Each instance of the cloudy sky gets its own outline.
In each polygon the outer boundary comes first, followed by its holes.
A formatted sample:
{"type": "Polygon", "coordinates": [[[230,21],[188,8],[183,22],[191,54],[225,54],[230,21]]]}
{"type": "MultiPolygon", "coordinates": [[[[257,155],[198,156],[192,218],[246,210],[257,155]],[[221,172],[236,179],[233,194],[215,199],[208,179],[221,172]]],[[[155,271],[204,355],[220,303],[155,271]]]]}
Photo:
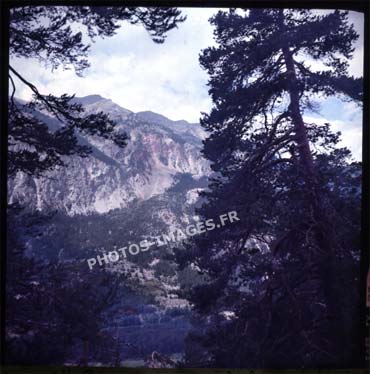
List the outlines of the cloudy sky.
{"type": "MultiPolygon", "coordinates": [[[[173,120],[185,119],[191,122],[198,122],[201,112],[207,112],[212,104],[207,91],[207,74],[199,66],[198,57],[201,50],[213,44],[213,30],[208,20],[218,9],[202,8],[194,9],[184,8],[183,13],[187,14],[187,20],[176,29],[170,31],[164,44],[154,44],[145,30],[141,27],[124,23],[113,38],[97,39],[91,48],[90,59],[91,66],[85,73],[83,78],[77,77],[73,71],[60,69],[52,72],[39,64],[35,59],[11,59],[12,65],[23,74],[25,78],[36,84],[40,92],[57,94],[69,93],[78,96],[99,94],[134,112],[149,110],[162,114],[173,120]]],[[[331,122],[335,131],[342,131],[344,145],[350,147],[356,159],[361,159],[362,110],[352,103],[343,103],[333,97],[321,103],[321,114],[307,114],[306,121],[331,122]]],[[[360,35],[350,67],[350,74],[362,77],[363,59],[363,17],[361,13],[350,12],[350,21],[354,23],[356,30],[360,35]]],[[[24,86],[17,84],[17,97],[28,100],[31,94],[24,86]]]]}

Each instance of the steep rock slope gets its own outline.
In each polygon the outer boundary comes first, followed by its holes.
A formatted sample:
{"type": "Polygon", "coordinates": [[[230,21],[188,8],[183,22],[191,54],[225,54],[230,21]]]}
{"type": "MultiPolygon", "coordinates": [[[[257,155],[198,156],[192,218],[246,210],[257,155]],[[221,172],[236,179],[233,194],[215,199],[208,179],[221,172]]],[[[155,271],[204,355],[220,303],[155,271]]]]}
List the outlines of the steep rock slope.
{"type": "MultiPolygon", "coordinates": [[[[209,174],[208,164],[200,155],[201,142],[206,134],[199,124],[191,124],[185,121],[172,121],[165,117],[152,112],[134,113],[98,95],[92,95],[74,99],[83,105],[87,113],[106,112],[117,122],[116,131],[125,131],[129,136],[128,145],[123,149],[106,140],[89,136],[79,137],[79,141],[92,147],[92,154],[86,158],[75,156],[68,158],[68,167],[59,167],[39,178],[31,177],[19,172],[14,179],[9,180],[8,197],[9,202],[17,201],[28,206],[31,210],[57,210],[70,214],[105,213],[112,210],[126,207],[128,203],[137,200],[142,201],[163,193],[172,185],[177,174],[190,174],[195,181],[209,174]]],[[[50,117],[50,126],[55,126],[55,122],[50,117]]]]}

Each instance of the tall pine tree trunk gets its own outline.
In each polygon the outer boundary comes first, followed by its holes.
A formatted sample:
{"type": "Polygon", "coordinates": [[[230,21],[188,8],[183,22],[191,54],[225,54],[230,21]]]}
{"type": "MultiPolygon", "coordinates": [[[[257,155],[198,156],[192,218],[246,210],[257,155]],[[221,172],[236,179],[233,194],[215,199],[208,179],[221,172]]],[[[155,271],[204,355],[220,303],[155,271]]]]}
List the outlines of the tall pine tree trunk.
{"type": "MultiPolygon", "coordinates": [[[[336,362],[341,354],[341,341],[343,341],[341,334],[341,312],[337,307],[340,294],[335,284],[334,253],[336,245],[335,235],[325,203],[325,199],[321,195],[320,187],[318,184],[313,158],[307,134],[307,129],[304,123],[301,111],[299,82],[297,78],[292,52],[287,44],[282,49],[285,61],[287,81],[287,88],[290,100],[290,111],[295,133],[296,141],[300,163],[301,172],[304,179],[306,193],[301,197],[306,199],[305,204],[311,215],[310,223],[314,228],[313,248],[317,246],[318,250],[314,249],[311,258],[313,259],[312,268],[314,272],[320,279],[320,284],[315,291],[319,295],[322,293],[327,306],[326,313],[322,316],[323,322],[317,336],[318,341],[322,342],[326,340],[328,344],[324,343],[323,349],[331,358],[332,363],[336,362]]],[[[284,28],[284,22],[282,18],[282,25],[284,28]]]]}
{"type": "Polygon", "coordinates": [[[294,126],[297,144],[302,167],[306,178],[306,182],[309,188],[314,187],[316,180],[313,159],[307,135],[307,131],[300,110],[300,102],[298,84],[292,54],[288,46],[283,47],[283,51],[287,72],[288,87],[290,99],[290,111],[294,126]]]}
{"type": "MultiPolygon", "coordinates": [[[[314,213],[317,218],[322,218],[322,207],[320,193],[317,187],[317,181],[313,158],[307,134],[307,130],[302,117],[300,105],[300,93],[299,82],[297,78],[293,56],[293,54],[288,44],[282,47],[286,70],[287,89],[290,99],[290,105],[289,107],[294,128],[296,141],[301,169],[300,171],[304,178],[305,185],[310,203],[314,213]]],[[[281,9],[279,13],[280,26],[283,32],[285,27],[284,20],[284,11],[281,9]]]]}

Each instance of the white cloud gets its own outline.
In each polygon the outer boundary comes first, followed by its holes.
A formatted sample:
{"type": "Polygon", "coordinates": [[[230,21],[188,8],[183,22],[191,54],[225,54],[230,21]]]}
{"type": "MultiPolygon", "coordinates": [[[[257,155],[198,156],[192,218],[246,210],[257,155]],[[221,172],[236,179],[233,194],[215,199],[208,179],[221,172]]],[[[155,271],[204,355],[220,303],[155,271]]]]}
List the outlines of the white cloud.
{"type": "MultiPolygon", "coordinates": [[[[188,16],[187,20],[176,29],[169,32],[165,44],[154,44],[147,33],[142,27],[124,23],[115,36],[110,38],[99,39],[92,45],[90,57],[91,66],[86,72],[84,78],[78,78],[72,70],[59,69],[53,72],[44,68],[34,59],[12,59],[12,63],[19,72],[38,86],[41,93],[52,93],[58,95],[66,93],[82,96],[93,94],[99,94],[134,112],[149,110],[162,114],[174,120],[185,119],[191,122],[198,122],[201,111],[208,112],[212,104],[206,84],[208,79],[206,72],[199,66],[198,56],[202,49],[214,45],[213,36],[213,28],[207,20],[219,10],[211,8],[183,8],[183,12],[188,16]]],[[[336,117],[335,109],[327,120],[343,132],[344,144],[351,148],[357,159],[361,156],[361,127],[362,123],[359,119],[359,110],[350,103],[343,103],[346,113],[354,112],[353,118],[340,112],[336,117]]],[[[358,76],[362,76],[363,54],[363,14],[350,11],[349,17],[360,37],[357,42],[353,60],[350,64],[350,73],[358,76]]],[[[17,96],[26,100],[30,98],[30,91],[23,85],[18,84],[17,96]]],[[[322,103],[323,109],[331,104],[322,103]]]]}
{"type": "MultiPolygon", "coordinates": [[[[186,119],[192,122],[198,122],[201,111],[208,111],[211,105],[211,101],[208,95],[206,84],[208,79],[206,72],[201,69],[198,62],[198,57],[201,50],[213,44],[213,31],[207,20],[218,10],[210,8],[183,9],[188,18],[174,30],[170,31],[164,44],[154,44],[148,34],[142,27],[124,23],[113,38],[99,39],[92,45],[90,59],[91,66],[86,72],[84,78],[78,78],[72,70],[59,69],[53,73],[43,68],[34,60],[16,60],[12,62],[22,73],[25,77],[36,83],[41,92],[58,94],[67,93],[75,93],[79,96],[98,94],[111,99],[120,105],[135,112],[146,110],[151,110],[162,114],[172,119],[186,119]]],[[[25,100],[30,98],[30,93],[21,88],[16,94],[25,100]]]]}
{"type": "Polygon", "coordinates": [[[313,95],[311,98],[312,101],[319,104],[318,110],[314,112],[312,111],[306,110],[304,114],[305,121],[309,123],[312,122],[319,124],[329,123],[332,132],[341,132],[341,140],[339,144],[340,147],[346,147],[352,152],[352,157],[356,160],[362,160],[362,139],[363,117],[362,106],[353,101],[342,101],[337,97],[325,97],[322,95],[313,95]]]}

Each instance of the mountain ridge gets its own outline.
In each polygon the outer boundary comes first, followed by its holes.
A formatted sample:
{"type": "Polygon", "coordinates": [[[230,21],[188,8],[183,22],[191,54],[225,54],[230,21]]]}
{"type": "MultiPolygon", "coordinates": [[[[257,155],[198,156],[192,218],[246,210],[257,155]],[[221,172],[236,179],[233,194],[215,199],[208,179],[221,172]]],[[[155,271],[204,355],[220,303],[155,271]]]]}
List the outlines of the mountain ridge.
{"type": "MultiPolygon", "coordinates": [[[[8,182],[9,202],[19,202],[27,206],[32,210],[59,210],[71,215],[76,214],[87,214],[91,212],[104,213],[114,209],[122,208],[135,199],[144,200],[163,193],[174,184],[176,174],[189,174],[196,180],[210,174],[208,163],[201,156],[200,152],[205,132],[199,125],[191,124],[186,121],[172,121],[166,117],[150,111],[135,113],[99,95],[90,95],[82,98],[75,97],[73,101],[83,104],[86,114],[104,111],[117,123],[116,131],[125,131],[129,137],[128,145],[122,149],[106,139],[78,134],[79,142],[92,147],[92,153],[86,158],[71,156],[65,159],[67,167],[57,167],[38,178],[19,173],[8,182]]],[[[52,124],[56,120],[41,114],[52,124]]]]}
{"type": "Polygon", "coordinates": [[[196,127],[199,123],[190,122],[184,119],[177,120],[173,120],[169,118],[162,114],[155,112],[151,110],[147,110],[135,112],[131,110],[121,106],[120,104],[115,103],[112,99],[106,98],[98,94],[91,94],[93,95],[81,96],[74,96],[73,102],[79,103],[83,105],[90,105],[95,104],[99,102],[110,102],[119,107],[123,110],[131,113],[141,117],[152,116],[155,118],[162,119],[169,122],[179,124],[195,125],[196,127]]]}

